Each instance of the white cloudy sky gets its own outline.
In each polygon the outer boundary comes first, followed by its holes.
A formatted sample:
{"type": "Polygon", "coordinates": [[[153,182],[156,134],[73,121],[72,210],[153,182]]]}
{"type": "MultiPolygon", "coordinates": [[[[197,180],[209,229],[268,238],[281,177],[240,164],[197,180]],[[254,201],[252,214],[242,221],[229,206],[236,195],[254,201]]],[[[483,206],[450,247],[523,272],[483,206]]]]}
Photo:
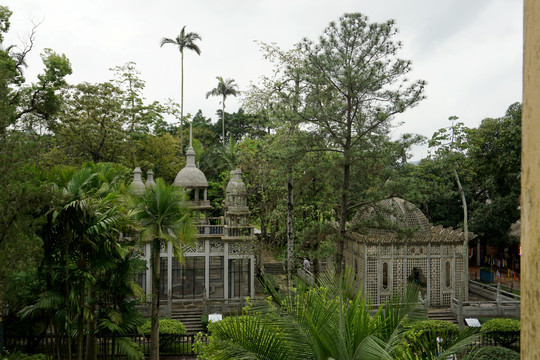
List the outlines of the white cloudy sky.
{"type": "MultiPolygon", "coordinates": [[[[42,22],[37,31],[35,49],[29,57],[27,75],[31,81],[41,67],[39,53],[46,47],[65,54],[72,62],[73,74],[67,79],[70,83],[107,81],[112,78],[111,68],[134,60],[146,84],[145,96],[149,101],[180,100],[180,58],[178,50],[172,46],[159,47],[161,37],[176,37],[182,27],[200,34],[201,56],[187,51],[184,64],[185,73],[184,102],[185,111],[193,114],[200,108],[207,117],[216,118],[215,112],[220,107],[218,98],[205,99],[205,93],[217,85],[216,75],[235,79],[241,90],[269,71],[270,65],[264,61],[254,40],[276,43],[285,50],[304,38],[317,39],[329,22],[348,12],[363,12],[373,21],[396,20],[400,32],[397,38],[405,44],[399,56],[413,61],[412,79],[424,79],[429,83],[426,90],[427,100],[397,118],[405,123],[395,130],[395,134],[412,131],[430,137],[435,130],[448,125],[448,116],[455,115],[468,126],[475,128],[483,118],[502,116],[509,105],[522,99],[522,30],[523,0],[264,0],[5,0],[1,2],[13,11],[11,30],[5,44],[20,44],[32,29],[32,22],[42,22]]],[[[234,112],[240,105],[240,99],[227,99],[227,111],[234,112]]],[[[425,156],[427,150],[423,147],[414,149],[414,160],[425,156]]]]}

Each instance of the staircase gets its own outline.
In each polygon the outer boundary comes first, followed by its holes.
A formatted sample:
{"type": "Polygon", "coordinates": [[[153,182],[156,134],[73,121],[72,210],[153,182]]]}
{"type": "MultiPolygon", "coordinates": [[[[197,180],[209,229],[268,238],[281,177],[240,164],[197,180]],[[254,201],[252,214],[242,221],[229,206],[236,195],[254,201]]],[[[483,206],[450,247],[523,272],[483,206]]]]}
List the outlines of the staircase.
{"type": "Polygon", "coordinates": [[[175,311],[173,310],[171,314],[172,315],[172,319],[179,320],[183,323],[186,328],[186,334],[196,334],[199,332],[203,332],[203,329],[201,320],[202,314],[202,310],[193,310],[175,311]]]}
{"type": "Polygon", "coordinates": [[[442,320],[451,322],[457,325],[459,325],[457,320],[454,316],[450,309],[451,308],[432,308],[428,309],[428,318],[431,320],[442,320]]]}
{"type": "Polygon", "coordinates": [[[269,263],[264,263],[264,267],[265,271],[266,274],[275,275],[284,275],[285,273],[283,269],[283,264],[280,262],[267,262],[269,263]]]}

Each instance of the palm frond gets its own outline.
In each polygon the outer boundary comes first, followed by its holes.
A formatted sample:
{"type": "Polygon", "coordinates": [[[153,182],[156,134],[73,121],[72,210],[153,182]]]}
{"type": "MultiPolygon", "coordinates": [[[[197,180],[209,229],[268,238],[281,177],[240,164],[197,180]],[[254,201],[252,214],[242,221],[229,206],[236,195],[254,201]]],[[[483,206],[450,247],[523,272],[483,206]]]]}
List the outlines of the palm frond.
{"type": "Polygon", "coordinates": [[[119,353],[126,355],[127,359],[132,360],[144,360],[145,358],[144,354],[140,350],[138,345],[134,341],[127,337],[121,337],[116,339],[116,343],[118,347],[119,353]]]}

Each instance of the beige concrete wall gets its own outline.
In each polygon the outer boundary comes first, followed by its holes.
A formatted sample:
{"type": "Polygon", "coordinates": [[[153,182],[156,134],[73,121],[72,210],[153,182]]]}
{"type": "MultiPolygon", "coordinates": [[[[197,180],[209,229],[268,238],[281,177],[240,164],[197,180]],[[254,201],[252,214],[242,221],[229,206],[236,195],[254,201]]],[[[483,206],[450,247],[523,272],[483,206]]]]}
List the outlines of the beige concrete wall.
{"type": "Polygon", "coordinates": [[[522,250],[521,287],[522,291],[521,326],[521,359],[540,359],[540,1],[534,0],[524,0],[524,42],[523,75],[523,108],[522,149],[522,210],[521,214],[522,226],[522,234],[521,238],[522,250]]]}

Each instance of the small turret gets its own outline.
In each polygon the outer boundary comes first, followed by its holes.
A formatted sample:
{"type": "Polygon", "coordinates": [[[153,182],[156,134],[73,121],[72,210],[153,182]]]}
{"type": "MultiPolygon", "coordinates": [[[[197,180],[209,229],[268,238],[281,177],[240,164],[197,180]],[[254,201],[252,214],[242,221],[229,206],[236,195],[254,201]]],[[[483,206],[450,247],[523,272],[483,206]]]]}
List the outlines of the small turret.
{"type": "Polygon", "coordinates": [[[141,178],[142,171],[141,171],[140,167],[136,167],[133,171],[134,175],[134,178],[130,186],[131,191],[136,195],[140,195],[144,194],[145,190],[145,186],[141,178]]]}
{"type": "Polygon", "coordinates": [[[153,186],[155,186],[155,182],[153,178],[154,174],[152,170],[150,168],[147,173],[147,179],[145,184],[147,188],[153,186]]]}
{"type": "Polygon", "coordinates": [[[232,213],[245,214],[249,212],[247,205],[247,189],[242,179],[242,174],[241,170],[237,169],[230,172],[231,176],[226,188],[226,196],[225,205],[227,213],[232,213]]]}

